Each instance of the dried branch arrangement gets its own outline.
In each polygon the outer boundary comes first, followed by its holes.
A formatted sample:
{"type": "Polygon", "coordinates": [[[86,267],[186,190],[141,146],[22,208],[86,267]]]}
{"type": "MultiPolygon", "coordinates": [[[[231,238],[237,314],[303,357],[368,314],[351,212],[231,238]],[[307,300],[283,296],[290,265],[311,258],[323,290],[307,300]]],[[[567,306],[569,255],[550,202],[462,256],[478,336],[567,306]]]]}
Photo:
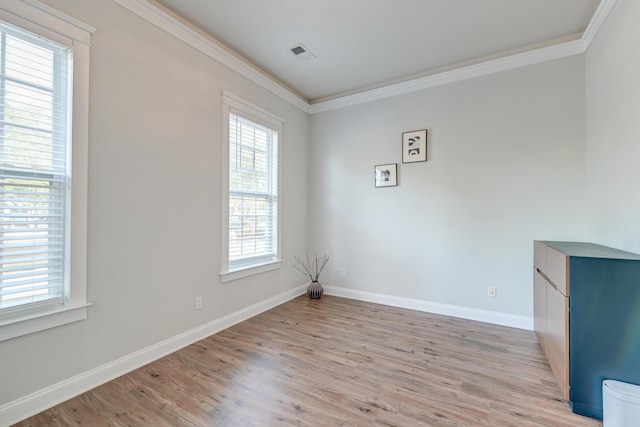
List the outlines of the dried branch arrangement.
{"type": "Polygon", "coordinates": [[[297,256],[294,257],[298,265],[293,264],[294,269],[295,268],[303,274],[311,279],[312,282],[317,282],[322,271],[330,259],[332,254],[326,255],[326,254],[319,258],[317,254],[314,254],[314,258],[315,259],[311,260],[308,253],[306,253],[305,260],[297,256]]]}

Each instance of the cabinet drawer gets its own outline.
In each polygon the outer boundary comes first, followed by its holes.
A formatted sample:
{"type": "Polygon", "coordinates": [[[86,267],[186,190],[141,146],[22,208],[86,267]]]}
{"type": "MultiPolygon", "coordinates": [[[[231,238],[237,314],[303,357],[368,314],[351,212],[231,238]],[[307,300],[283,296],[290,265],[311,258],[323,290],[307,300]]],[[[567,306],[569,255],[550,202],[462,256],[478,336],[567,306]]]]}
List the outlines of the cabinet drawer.
{"type": "Polygon", "coordinates": [[[569,281],[568,277],[569,271],[569,257],[565,254],[549,246],[545,246],[545,268],[539,268],[553,283],[558,290],[565,296],[570,296],[570,290],[568,285],[569,281]]]}

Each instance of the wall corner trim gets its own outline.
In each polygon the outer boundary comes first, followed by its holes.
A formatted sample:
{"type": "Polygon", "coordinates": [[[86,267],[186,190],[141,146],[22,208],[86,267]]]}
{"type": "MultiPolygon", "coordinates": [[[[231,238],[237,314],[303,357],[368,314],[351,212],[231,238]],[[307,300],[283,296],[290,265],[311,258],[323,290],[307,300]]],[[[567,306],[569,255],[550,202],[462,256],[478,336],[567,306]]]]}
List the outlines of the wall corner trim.
{"type": "Polygon", "coordinates": [[[504,313],[452,305],[422,300],[356,290],[339,287],[323,285],[326,294],[341,297],[414,310],[430,313],[455,317],[521,329],[533,331],[533,319],[529,317],[504,313]]]}
{"type": "Polygon", "coordinates": [[[307,284],[305,284],[230,314],[222,317],[113,361],[8,403],[0,406],[0,427],[7,427],[83,393],[141,367],[205,338],[286,302],[305,293],[307,284]]]}

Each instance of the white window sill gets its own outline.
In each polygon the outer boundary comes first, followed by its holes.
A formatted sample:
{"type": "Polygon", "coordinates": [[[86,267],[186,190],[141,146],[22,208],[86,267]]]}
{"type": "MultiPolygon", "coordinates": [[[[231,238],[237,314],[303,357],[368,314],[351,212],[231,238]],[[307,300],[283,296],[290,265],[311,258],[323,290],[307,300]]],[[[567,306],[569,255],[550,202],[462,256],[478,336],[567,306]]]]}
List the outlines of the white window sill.
{"type": "Polygon", "coordinates": [[[58,308],[51,310],[3,320],[0,320],[0,342],[21,336],[48,329],[83,320],[87,318],[87,309],[91,304],[88,303],[74,306],[58,308]]]}
{"type": "Polygon", "coordinates": [[[281,268],[283,260],[279,260],[255,266],[233,271],[220,273],[220,278],[222,283],[228,282],[255,275],[269,271],[274,270],[281,268]]]}

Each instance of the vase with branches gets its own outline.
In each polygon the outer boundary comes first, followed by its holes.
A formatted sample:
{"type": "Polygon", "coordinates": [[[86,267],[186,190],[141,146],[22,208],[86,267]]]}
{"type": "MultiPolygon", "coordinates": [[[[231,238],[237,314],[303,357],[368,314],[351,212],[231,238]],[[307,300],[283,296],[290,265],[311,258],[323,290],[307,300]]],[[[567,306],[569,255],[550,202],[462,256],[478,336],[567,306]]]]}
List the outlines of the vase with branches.
{"type": "Polygon", "coordinates": [[[307,295],[312,299],[320,299],[323,293],[323,289],[319,281],[320,275],[330,259],[332,254],[324,255],[320,257],[315,253],[312,260],[307,252],[305,255],[305,260],[298,256],[294,256],[296,263],[292,266],[306,276],[310,278],[311,282],[307,289],[307,295]]]}

